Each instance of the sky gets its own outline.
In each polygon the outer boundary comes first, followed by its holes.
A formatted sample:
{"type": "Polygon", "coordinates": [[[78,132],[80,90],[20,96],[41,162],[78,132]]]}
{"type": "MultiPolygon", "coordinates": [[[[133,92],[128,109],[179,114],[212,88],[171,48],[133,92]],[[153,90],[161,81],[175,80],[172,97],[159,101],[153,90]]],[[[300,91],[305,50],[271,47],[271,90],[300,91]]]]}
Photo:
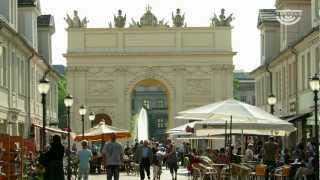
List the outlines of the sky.
{"type": "Polygon", "coordinates": [[[54,15],[56,32],[53,36],[52,44],[53,50],[53,64],[66,64],[66,60],[63,56],[67,48],[67,34],[66,30],[67,25],[64,18],[68,14],[73,15],[73,10],[77,10],[81,19],[85,16],[89,19],[88,27],[108,27],[108,21],[113,22],[113,15],[117,15],[117,10],[120,9],[127,15],[127,23],[132,18],[136,20],[140,18],[143,14],[147,5],[152,6],[152,11],[159,20],[163,18],[171,24],[171,15],[176,8],[180,8],[182,13],[185,13],[185,21],[188,27],[198,27],[209,26],[212,17],[215,12],[219,16],[221,8],[225,8],[227,17],[231,12],[236,19],[231,23],[233,27],[232,34],[232,41],[233,51],[238,52],[234,59],[235,70],[251,71],[260,65],[260,33],[257,28],[258,10],[263,9],[274,8],[275,0],[186,0],[40,0],[42,14],[50,14],[54,15]]]}

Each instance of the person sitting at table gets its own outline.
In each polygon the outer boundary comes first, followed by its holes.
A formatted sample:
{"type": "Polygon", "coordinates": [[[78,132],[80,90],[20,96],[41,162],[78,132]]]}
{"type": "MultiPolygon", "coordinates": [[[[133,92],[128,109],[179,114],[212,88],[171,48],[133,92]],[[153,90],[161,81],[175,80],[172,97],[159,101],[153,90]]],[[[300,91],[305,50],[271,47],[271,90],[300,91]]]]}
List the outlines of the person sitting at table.
{"type": "Polygon", "coordinates": [[[304,176],[308,176],[313,174],[314,172],[315,163],[316,163],[314,158],[311,153],[308,153],[308,158],[306,159],[305,166],[303,167],[298,168],[298,170],[296,172],[295,176],[295,180],[302,180],[304,176]]]}
{"type": "Polygon", "coordinates": [[[244,162],[253,161],[254,161],[254,157],[253,146],[254,148],[253,144],[249,143],[247,148],[245,152],[244,158],[244,162]]]}
{"type": "Polygon", "coordinates": [[[221,148],[218,156],[217,161],[219,164],[229,164],[229,159],[227,154],[226,153],[225,149],[223,148],[221,148]]]}
{"type": "Polygon", "coordinates": [[[192,165],[195,164],[200,163],[200,159],[196,150],[197,149],[192,149],[191,153],[189,155],[189,161],[190,161],[188,165],[187,166],[187,170],[192,173],[193,172],[192,165]]]}

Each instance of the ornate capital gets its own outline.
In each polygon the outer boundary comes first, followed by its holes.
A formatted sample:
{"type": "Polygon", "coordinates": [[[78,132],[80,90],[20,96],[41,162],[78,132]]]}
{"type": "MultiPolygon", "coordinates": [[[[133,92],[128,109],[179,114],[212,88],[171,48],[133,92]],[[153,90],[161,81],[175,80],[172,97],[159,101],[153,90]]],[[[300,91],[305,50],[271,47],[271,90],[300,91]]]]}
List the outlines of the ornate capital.
{"type": "Polygon", "coordinates": [[[127,73],[128,71],[128,67],[126,66],[118,66],[117,68],[116,66],[114,72],[121,73],[127,73]]]}

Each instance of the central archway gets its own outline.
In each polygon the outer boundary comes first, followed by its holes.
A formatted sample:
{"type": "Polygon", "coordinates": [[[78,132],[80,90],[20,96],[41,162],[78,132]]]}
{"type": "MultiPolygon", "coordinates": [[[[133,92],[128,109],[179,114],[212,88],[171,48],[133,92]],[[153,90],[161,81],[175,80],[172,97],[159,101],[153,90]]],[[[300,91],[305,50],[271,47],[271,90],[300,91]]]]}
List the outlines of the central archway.
{"type": "Polygon", "coordinates": [[[142,107],[146,108],[148,119],[148,127],[149,139],[154,139],[158,141],[165,141],[165,133],[168,127],[169,117],[169,106],[168,89],[161,81],[153,79],[146,79],[137,82],[131,92],[131,112],[132,116],[133,116],[139,113],[142,107]]]}
{"type": "Polygon", "coordinates": [[[112,120],[110,116],[106,114],[102,113],[101,114],[97,114],[95,115],[95,119],[96,120],[92,121],[92,127],[96,126],[97,125],[101,122],[103,122],[101,121],[105,122],[106,125],[110,125],[111,127],[112,123],[112,120]]]}

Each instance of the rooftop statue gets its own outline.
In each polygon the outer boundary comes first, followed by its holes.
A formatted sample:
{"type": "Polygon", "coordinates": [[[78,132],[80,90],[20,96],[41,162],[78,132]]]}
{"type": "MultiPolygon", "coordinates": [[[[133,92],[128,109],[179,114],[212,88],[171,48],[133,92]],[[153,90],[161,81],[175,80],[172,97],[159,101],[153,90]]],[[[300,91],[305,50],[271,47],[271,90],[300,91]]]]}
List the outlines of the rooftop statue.
{"type": "Polygon", "coordinates": [[[126,13],[123,17],[122,14],[122,10],[118,10],[118,16],[115,16],[114,14],[114,26],[118,28],[123,28],[125,26],[126,20],[126,13]]]}
{"type": "Polygon", "coordinates": [[[172,15],[172,20],[175,27],[182,27],[184,24],[184,20],[185,16],[184,14],[181,16],[179,7],[177,10],[176,8],[176,14],[175,16],[172,11],[172,15]]]}
{"type": "Polygon", "coordinates": [[[151,11],[151,7],[148,5],[146,8],[146,12],[144,14],[140,19],[140,21],[135,21],[133,18],[132,21],[130,24],[130,27],[154,27],[158,26],[163,27],[169,27],[168,23],[163,21],[165,20],[163,19],[160,21],[158,21],[156,17],[151,11]]]}
{"type": "Polygon", "coordinates": [[[230,26],[230,22],[234,19],[233,14],[230,14],[226,19],[225,13],[225,9],[221,9],[221,14],[219,15],[219,19],[215,13],[214,16],[211,20],[212,20],[212,24],[216,26],[230,26]]]}
{"type": "Polygon", "coordinates": [[[78,11],[74,10],[74,16],[72,20],[71,18],[67,13],[67,17],[65,18],[64,18],[68,25],[68,28],[76,28],[87,27],[87,24],[89,21],[85,16],[81,21],[78,15],[78,11]]]}
{"type": "Polygon", "coordinates": [[[151,11],[151,7],[149,6],[146,7],[146,12],[144,14],[140,19],[140,25],[143,26],[156,26],[158,23],[158,21],[156,17],[151,11]]]}

